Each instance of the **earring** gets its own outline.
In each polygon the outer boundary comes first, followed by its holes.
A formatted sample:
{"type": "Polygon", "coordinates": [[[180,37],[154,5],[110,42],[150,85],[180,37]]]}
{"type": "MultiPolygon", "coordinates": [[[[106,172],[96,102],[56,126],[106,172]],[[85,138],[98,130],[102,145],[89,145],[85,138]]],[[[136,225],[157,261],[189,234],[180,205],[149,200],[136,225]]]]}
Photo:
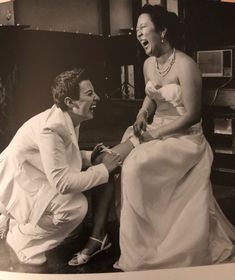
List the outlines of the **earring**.
{"type": "Polygon", "coordinates": [[[163,45],[164,41],[164,37],[165,36],[161,35],[161,42],[163,45]]]}

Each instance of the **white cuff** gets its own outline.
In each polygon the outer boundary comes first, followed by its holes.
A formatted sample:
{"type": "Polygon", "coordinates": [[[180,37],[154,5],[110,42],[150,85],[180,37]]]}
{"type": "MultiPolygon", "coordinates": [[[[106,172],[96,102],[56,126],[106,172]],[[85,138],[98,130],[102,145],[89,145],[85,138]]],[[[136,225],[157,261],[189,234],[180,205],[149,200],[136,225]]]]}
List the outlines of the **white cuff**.
{"type": "Polygon", "coordinates": [[[104,164],[103,163],[96,165],[95,165],[89,168],[92,169],[96,169],[97,172],[98,170],[99,176],[100,185],[101,184],[107,183],[109,179],[109,174],[108,170],[104,164]]]}

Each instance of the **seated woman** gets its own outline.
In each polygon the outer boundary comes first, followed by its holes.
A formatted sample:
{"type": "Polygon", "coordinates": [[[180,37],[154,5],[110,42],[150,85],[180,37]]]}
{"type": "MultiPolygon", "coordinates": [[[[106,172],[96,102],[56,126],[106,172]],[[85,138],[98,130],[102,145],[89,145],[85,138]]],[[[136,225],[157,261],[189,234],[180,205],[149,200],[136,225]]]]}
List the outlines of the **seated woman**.
{"type": "MultiPolygon", "coordinates": [[[[176,15],[157,5],[145,5],[142,9],[137,24],[137,37],[149,58],[144,62],[144,74],[146,85],[146,97],[133,127],[128,128],[123,138],[123,143],[114,148],[124,159],[121,176],[122,202],[120,221],[120,243],[121,255],[115,267],[124,271],[204,265],[224,262],[232,256],[234,250],[235,230],[223,215],[213,196],[210,181],[210,174],[213,157],[212,151],[203,134],[201,124],[201,77],[200,72],[196,64],[189,56],[175,48],[178,38],[178,29],[179,23],[176,15]],[[147,125],[147,118],[151,113],[155,113],[152,124],[147,125]],[[141,146],[138,142],[136,136],[140,138],[141,146]],[[130,145],[131,140],[135,148],[130,145]]],[[[86,247],[87,252],[92,246],[89,242],[86,247]]]]}

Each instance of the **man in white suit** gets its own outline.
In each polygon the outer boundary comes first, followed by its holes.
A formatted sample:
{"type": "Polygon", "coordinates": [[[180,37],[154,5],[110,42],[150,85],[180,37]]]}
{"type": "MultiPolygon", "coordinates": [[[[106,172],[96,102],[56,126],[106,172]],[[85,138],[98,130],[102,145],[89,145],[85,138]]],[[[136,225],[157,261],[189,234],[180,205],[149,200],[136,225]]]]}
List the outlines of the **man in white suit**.
{"type": "Polygon", "coordinates": [[[87,212],[87,201],[82,192],[108,182],[110,172],[120,165],[120,158],[118,154],[106,153],[101,164],[91,166],[91,152],[79,150],[78,141],[78,130],[81,122],[92,119],[96,104],[99,98],[94,91],[92,84],[83,69],[73,70],[64,72],[57,76],[52,87],[52,92],[55,104],[53,107],[35,116],[29,120],[19,129],[9,145],[0,155],[0,207],[1,217],[10,218],[10,224],[6,239],[7,243],[15,253],[20,262],[25,264],[42,265],[46,260],[45,252],[55,247],[63,241],[66,236],[81,223],[87,212]],[[85,171],[81,171],[85,167],[89,167],[85,171]]]}

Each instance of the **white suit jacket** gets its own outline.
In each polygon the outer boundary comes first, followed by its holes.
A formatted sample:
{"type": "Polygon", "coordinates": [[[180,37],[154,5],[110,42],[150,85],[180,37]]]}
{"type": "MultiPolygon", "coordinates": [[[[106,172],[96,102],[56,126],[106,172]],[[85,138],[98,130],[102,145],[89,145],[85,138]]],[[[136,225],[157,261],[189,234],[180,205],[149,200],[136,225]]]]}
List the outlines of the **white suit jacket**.
{"type": "Polygon", "coordinates": [[[70,115],[55,106],[35,116],[29,120],[19,129],[9,145],[0,155],[0,201],[4,206],[7,212],[11,214],[18,222],[23,223],[30,222],[36,224],[51,200],[58,193],[65,194],[75,192],[82,192],[96,186],[107,182],[109,175],[106,167],[102,164],[90,167],[85,171],[81,171],[84,166],[89,164],[91,152],[79,150],[78,141],[78,128],[74,129],[70,115]]]}

